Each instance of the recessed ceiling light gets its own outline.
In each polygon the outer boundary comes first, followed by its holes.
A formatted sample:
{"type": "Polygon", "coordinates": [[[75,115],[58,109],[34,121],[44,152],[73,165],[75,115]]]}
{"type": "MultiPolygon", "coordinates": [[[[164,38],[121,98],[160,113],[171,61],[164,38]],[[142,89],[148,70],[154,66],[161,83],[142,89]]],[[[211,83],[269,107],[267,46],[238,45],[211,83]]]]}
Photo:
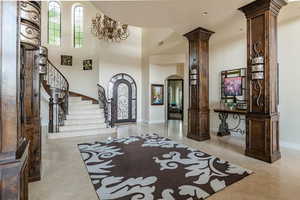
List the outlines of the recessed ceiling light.
{"type": "Polygon", "coordinates": [[[164,41],[160,41],[158,44],[158,46],[162,46],[164,43],[164,41]]]}
{"type": "Polygon", "coordinates": [[[204,16],[208,14],[208,12],[203,12],[202,15],[204,16]]]}

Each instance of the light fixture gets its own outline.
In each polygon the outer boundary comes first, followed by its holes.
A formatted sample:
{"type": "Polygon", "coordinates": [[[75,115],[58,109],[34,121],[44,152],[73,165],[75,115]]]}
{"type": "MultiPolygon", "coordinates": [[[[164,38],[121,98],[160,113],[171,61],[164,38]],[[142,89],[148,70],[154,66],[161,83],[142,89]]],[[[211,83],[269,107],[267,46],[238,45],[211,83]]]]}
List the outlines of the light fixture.
{"type": "Polygon", "coordinates": [[[118,21],[114,20],[107,16],[102,14],[97,14],[95,18],[93,19],[92,20],[92,26],[91,30],[92,34],[96,36],[98,39],[113,42],[120,42],[121,40],[125,40],[128,38],[129,34],[128,25],[126,24],[122,24],[118,21]]]}
{"type": "Polygon", "coordinates": [[[204,16],[208,15],[208,12],[202,12],[203,17],[204,16]]]}

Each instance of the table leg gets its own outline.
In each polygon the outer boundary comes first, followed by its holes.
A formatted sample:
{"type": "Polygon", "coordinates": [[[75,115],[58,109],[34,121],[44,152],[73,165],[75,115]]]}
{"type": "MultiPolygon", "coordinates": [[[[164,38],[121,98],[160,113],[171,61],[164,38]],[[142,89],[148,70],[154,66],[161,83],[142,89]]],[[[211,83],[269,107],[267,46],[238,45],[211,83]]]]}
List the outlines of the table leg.
{"type": "Polygon", "coordinates": [[[230,135],[229,127],[227,121],[228,117],[228,113],[219,113],[219,118],[221,121],[220,125],[219,126],[218,134],[216,134],[220,137],[221,137],[225,136],[230,135]]]}

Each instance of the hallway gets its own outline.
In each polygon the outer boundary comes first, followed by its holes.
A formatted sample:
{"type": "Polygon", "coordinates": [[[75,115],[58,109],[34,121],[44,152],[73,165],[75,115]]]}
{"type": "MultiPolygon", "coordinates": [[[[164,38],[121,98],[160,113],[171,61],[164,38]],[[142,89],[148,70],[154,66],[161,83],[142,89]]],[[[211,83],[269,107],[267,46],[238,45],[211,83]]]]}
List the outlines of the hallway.
{"type": "MultiPolygon", "coordinates": [[[[198,142],[188,139],[184,135],[184,129],[181,122],[176,121],[169,121],[169,124],[151,124],[153,125],[144,124],[130,125],[118,127],[118,133],[117,137],[123,137],[132,136],[150,133],[156,133],[160,135],[188,145],[195,148],[228,161],[254,171],[254,174],[243,180],[210,197],[210,199],[215,200],[219,199],[226,200],[240,199],[247,200],[259,200],[272,199],[278,200],[293,199],[297,194],[300,195],[299,188],[300,177],[298,170],[300,156],[299,152],[286,149],[282,149],[283,158],[272,165],[244,156],[244,137],[234,136],[219,138],[212,134],[212,140],[204,142],[198,142]],[[256,194],[260,194],[259,198],[256,194]],[[274,192],[270,193],[271,189],[274,192]]],[[[43,154],[42,181],[30,183],[29,188],[30,199],[35,200],[65,200],[69,199],[78,200],[97,200],[98,198],[91,183],[88,175],[77,148],[77,144],[85,142],[105,141],[110,135],[70,138],[55,140],[49,140],[45,138],[45,127],[43,130],[44,135],[43,142],[43,154]]]]}

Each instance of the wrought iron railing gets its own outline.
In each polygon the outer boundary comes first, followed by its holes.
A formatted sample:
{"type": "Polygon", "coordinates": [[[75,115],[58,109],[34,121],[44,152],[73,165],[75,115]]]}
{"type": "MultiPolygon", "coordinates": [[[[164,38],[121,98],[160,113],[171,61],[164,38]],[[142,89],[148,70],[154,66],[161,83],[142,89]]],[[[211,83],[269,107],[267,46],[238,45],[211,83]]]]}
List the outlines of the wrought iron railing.
{"type": "Polygon", "coordinates": [[[107,127],[114,127],[114,111],[112,101],[113,103],[113,99],[107,99],[105,89],[101,85],[97,84],[98,89],[98,93],[99,107],[104,110],[105,122],[107,125],[107,127]]]}
{"type": "Polygon", "coordinates": [[[47,73],[44,77],[44,84],[46,84],[46,88],[45,88],[50,96],[49,103],[49,123],[48,130],[49,128],[49,133],[55,133],[59,132],[59,127],[64,125],[64,120],[66,120],[66,115],[68,114],[69,98],[69,84],[67,80],[63,74],[58,70],[50,60],[48,60],[47,67],[47,73]]]}

